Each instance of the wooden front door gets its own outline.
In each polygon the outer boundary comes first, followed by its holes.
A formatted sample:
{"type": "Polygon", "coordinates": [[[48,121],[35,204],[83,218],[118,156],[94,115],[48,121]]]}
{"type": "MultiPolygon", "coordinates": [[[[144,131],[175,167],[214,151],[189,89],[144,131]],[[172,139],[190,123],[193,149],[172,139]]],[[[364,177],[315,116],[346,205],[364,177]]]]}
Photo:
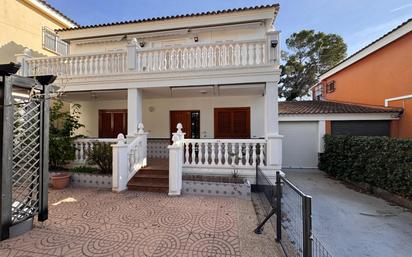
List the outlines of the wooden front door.
{"type": "Polygon", "coordinates": [[[234,139],[239,138],[250,138],[250,107],[239,107],[237,108],[214,108],[214,130],[215,138],[230,138],[234,139]]]}
{"type": "Polygon", "coordinates": [[[116,138],[120,132],[125,135],[127,134],[127,110],[121,109],[116,110],[99,110],[99,138],[116,138]]]}
{"type": "Polygon", "coordinates": [[[170,111],[170,138],[172,137],[172,133],[176,132],[176,127],[178,123],[181,123],[183,127],[182,131],[187,134],[184,136],[187,138],[200,138],[200,112],[198,111],[170,111]]]}

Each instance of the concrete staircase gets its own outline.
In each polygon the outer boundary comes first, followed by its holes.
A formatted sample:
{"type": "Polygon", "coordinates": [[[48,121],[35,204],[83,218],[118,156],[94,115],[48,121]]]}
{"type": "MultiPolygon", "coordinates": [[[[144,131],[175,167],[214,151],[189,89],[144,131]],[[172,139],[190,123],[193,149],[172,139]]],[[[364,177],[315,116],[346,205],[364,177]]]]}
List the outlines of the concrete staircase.
{"type": "Polygon", "coordinates": [[[148,159],[148,166],[138,171],[134,177],[128,182],[128,190],[144,191],[149,192],[162,192],[167,193],[169,190],[169,176],[168,159],[148,159]]]}

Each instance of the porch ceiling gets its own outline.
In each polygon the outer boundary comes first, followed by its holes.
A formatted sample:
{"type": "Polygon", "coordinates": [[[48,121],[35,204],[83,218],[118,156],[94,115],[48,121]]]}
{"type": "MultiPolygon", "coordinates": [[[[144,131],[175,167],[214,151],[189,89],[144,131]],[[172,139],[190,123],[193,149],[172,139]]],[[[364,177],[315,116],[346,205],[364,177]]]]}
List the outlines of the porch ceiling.
{"type": "MultiPolygon", "coordinates": [[[[218,85],[198,86],[176,87],[168,87],[146,88],[142,89],[144,98],[166,98],[173,97],[177,98],[192,97],[235,96],[240,96],[263,95],[265,87],[264,84],[237,84],[235,85],[218,85]]],[[[69,102],[80,101],[112,100],[127,100],[127,90],[109,90],[105,91],[86,91],[68,92],[64,93],[62,99],[69,102]]]]}

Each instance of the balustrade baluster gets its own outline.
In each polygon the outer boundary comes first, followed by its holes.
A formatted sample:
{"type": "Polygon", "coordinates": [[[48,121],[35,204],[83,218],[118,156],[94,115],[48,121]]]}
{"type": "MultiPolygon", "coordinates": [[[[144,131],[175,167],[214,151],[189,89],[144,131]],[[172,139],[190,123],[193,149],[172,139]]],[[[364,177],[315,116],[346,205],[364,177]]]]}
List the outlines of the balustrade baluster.
{"type": "Polygon", "coordinates": [[[204,145],[204,144],[205,143],[202,142],[198,143],[198,163],[196,164],[201,165],[203,164],[203,153],[202,149],[204,145]]]}
{"type": "Polygon", "coordinates": [[[248,60],[247,65],[254,65],[255,63],[255,53],[254,44],[250,43],[248,46],[248,60]]]}
{"type": "Polygon", "coordinates": [[[212,142],[211,145],[211,159],[210,157],[211,161],[210,164],[213,165],[217,164],[216,163],[216,157],[215,146],[215,142],[212,142]]]}
{"type": "Polygon", "coordinates": [[[185,143],[185,148],[184,146],[185,154],[185,165],[189,165],[190,164],[189,159],[189,155],[190,143],[188,142],[189,143],[185,143]]]}
{"type": "Polygon", "coordinates": [[[209,143],[207,142],[205,143],[204,144],[204,163],[205,165],[209,165],[209,143]]]}
{"type": "Polygon", "coordinates": [[[222,150],[223,151],[222,147],[223,143],[219,142],[217,142],[218,146],[218,164],[220,167],[223,163],[222,158],[223,160],[223,154],[222,150]]]}
{"type": "Polygon", "coordinates": [[[260,146],[259,161],[259,166],[264,166],[264,144],[259,144],[260,146]]]}
{"type": "Polygon", "coordinates": [[[191,164],[196,164],[196,145],[197,145],[196,143],[192,143],[192,147],[191,158],[191,162],[192,160],[191,164]]]}
{"type": "Polygon", "coordinates": [[[250,166],[250,145],[251,144],[247,143],[245,145],[245,164],[246,166],[250,166]]]}
{"type": "Polygon", "coordinates": [[[229,143],[225,142],[227,143],[224,143],[224,154],[225,164],[223,165],[228,166],[230,165],[229,162],[229,143]]]}
{"type": "Polygon", "coordinates": [[[256,143],[253,143],[252,146],[252,166],[255,166],[256,164],[256,143]]]}

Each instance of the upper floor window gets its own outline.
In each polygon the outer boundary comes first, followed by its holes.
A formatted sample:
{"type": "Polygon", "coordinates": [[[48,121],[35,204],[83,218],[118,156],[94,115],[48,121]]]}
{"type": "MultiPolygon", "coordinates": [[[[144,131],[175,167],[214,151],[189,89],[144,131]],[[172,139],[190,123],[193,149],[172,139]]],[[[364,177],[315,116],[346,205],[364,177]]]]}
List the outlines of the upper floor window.
{"type": "Polygon", "coordinates": [[[317,100],[322,100],[323,98],[323,86],[320,82],[315,88],[314,93],[314,99],[317,100]]]}
{"type": "Polygon", "coordinates": [[[335,91],[336,89],[335,81],[331,81],[327,83],[326,86],[326,91],[327,93],[331,93],[335,91]]]}
{"type": "Polygon", "coordinates": [[[46,27],[43,27],[42,40],[42,42],[43,48],[53,52],[59,55],[68,55],[69,49],[69,45],[58,37],[54,31],[46,27]]]}

